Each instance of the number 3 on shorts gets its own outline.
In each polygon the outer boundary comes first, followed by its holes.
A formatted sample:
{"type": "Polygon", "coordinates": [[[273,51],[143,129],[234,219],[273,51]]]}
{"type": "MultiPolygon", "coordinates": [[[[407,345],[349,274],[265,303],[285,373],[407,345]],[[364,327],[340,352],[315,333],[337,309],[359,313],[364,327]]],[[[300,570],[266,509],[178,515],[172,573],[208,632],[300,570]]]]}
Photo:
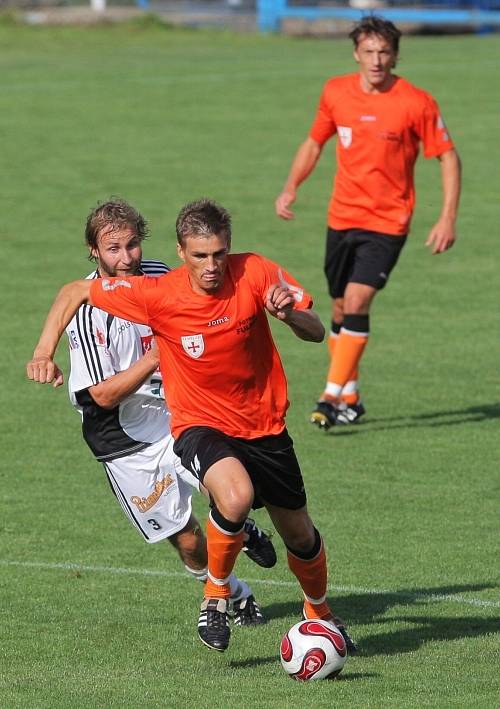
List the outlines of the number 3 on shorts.
{"type": "Polygon", "coordinates": [[[148,519],[147,522],[154,528],[152,529],[158,530],[162,528],[160,524],[154,519],[148,519]]]}

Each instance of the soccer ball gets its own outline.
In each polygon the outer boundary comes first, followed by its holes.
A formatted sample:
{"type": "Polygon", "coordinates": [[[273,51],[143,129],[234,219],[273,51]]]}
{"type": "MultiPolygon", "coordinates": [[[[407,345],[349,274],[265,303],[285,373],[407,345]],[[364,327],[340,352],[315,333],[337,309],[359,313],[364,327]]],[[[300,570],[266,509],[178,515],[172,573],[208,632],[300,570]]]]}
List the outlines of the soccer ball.
{"type": "Polygon", "coordinates": [[[338,675],[341,671],[347,659],[347,650],[344,638],[334,624],[323,620],[302,620],[289,629],[282,639],[280,650],[281,663],[285,671],[295,680],[303,681],[321,679],[338,675]]]}

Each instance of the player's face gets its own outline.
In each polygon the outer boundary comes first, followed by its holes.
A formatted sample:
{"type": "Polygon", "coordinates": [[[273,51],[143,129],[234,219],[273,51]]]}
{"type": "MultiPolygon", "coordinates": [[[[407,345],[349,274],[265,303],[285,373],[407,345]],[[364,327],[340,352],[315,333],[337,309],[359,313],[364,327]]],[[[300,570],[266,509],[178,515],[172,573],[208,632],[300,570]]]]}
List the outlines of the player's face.
{"type": "Polygon", "coordinates": [[[229,250],[228,240],[223,236],[213,234],[207,237],[193,235],[186,237],[184,246],[177,244],[178,255],[185,263],[188,270],[192,287],[195,292],[202,295],[214,293],[223,285],[229,250]]]}
{"type": "Polygon", "coordinates": [[[90,249],[92,256],[96,258],[100,274],[109,277],[137,275],[140,271],[140,266],[142,255],[141,243],[134,230],[130,227],[113,228],[112,226],[106,226],[99,233],[97,237],[97,248],[90,249]]]}
{"type": "Polygon", "coordinates": [[[355,59],[359,66],[359,70],[361,78],[361,85],[363,89],[368,92],[374,92],[383,91],[389,88],[394,80],[391,73],[396,63],[397,56],[388,41],[377,35],[362,35],[354,52],[355,59]]]}

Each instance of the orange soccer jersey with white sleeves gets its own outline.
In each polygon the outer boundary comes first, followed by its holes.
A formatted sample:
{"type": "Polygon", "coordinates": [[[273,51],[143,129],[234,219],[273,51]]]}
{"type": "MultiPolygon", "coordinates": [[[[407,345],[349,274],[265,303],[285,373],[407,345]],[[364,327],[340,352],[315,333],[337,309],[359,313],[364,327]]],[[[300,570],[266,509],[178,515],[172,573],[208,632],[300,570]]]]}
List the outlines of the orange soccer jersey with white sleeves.
{"type": "Polygon", "coordinates": [[[280,433],[284,428],[284,417],[288,405],[286,380],[282,364],[271,334],[264,305],[268,288],[275,283],[287,284],[293,291],[297,310],[312,307],[312,299],[295,279],[276,264],[256,254],[229,255],[223,286],[216,294],[202,295],[193,292],[187,268],[182,266],[159,278],[140,277],[97,279],[91,283],[91,304],[120,317],[150,326],[160,349],[161,367],[167,403],[172,414],[171,429],[175,438],[190,426],[210,426],[232,436],[250,439],[280,433]]]}
{"type": "Polygon", "coordinates": [[[336,133],[338,137],[336,149],[337,168],[328,213],[328,225],[335,229],[362,228],[389,234],[401,235],[408,233],[415,203],[414,166],[422,142],[425,158],[436,157],[454,148],[439,111],[438,105],[431,95],[396,76],[394,84],[386,93],[365,93],[360,86],[360,75],[356,73],[330,79],[323,88],[317,113],[309,135],[321,146],[336,133]]]}

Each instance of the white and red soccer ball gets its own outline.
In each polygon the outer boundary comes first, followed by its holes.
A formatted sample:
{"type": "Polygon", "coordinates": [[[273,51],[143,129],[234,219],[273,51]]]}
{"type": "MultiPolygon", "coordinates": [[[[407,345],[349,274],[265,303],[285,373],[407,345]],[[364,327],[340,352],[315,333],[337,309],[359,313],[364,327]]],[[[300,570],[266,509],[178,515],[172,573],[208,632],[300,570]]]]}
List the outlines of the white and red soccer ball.
{"type": "Polygon", "coordinates": [[[313,680],[334,677],[340,673],[347,659],[347,649],[343,636],[333,623],[321,620],[302,620],[289,629],[282,639],[280,650],[281,663],[284,669],[293,679],[301,681],[313,680]]]}

